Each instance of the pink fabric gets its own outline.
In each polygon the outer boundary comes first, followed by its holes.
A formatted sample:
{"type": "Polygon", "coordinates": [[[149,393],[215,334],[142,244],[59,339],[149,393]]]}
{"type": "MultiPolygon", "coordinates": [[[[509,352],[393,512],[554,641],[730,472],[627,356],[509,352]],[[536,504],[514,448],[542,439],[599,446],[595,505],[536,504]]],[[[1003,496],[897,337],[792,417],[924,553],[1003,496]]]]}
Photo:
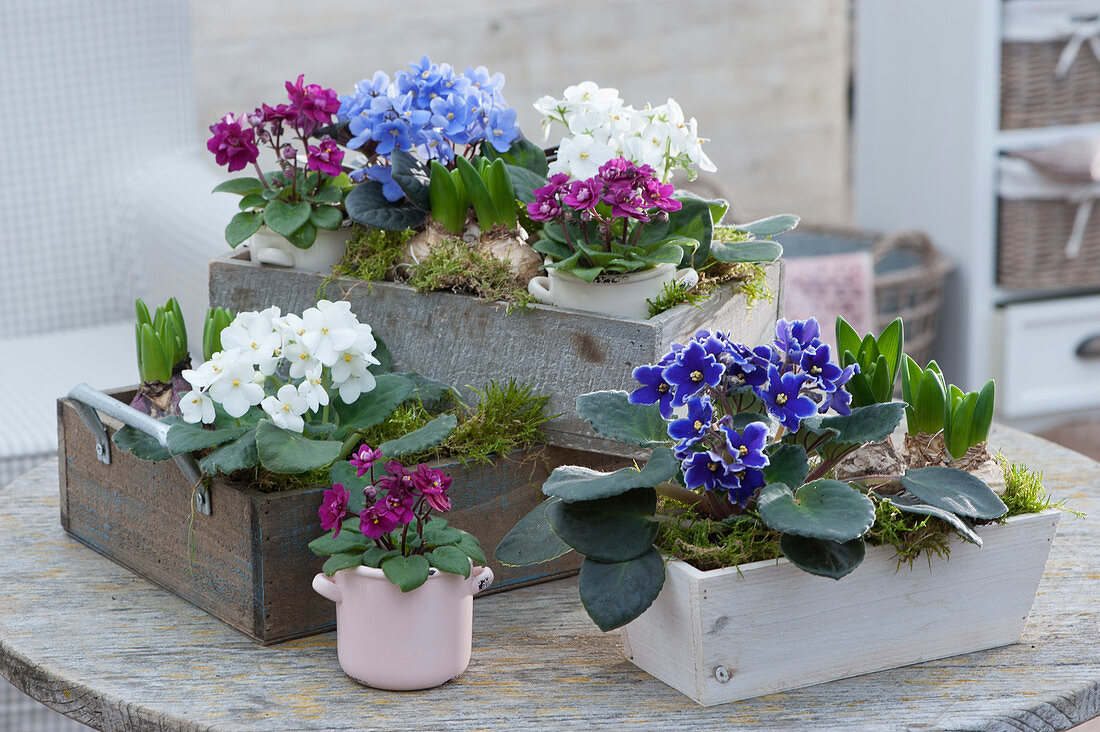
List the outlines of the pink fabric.
{"type": "Polygon", "coordinates": [[[835,349],[835,319],[840,314],[861,335],[872,331],[875,327],[874,290],[873,258],[868,250],[828,255],[799,257],[786,259],[784,316],[787,320],[814,317],[821,323],[822,339],[831,346],[835,361],[839,359],[835,349]]]}

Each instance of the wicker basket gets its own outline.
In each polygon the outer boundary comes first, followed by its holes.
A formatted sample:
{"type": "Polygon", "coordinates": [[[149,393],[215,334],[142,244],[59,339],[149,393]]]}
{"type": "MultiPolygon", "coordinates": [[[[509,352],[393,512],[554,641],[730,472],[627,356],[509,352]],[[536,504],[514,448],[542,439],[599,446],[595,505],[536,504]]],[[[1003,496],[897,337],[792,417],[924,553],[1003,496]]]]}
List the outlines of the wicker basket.
{"type": "Polygon", "coordinates": [[[1012,129],[1096,122],[1100,121],[1100,63],[1086,47],[1079,52],[1063,77],[1056,76],[1055,69],[1066,44],[1065,40],[1036,43],[1011,42],[1002,44],[1001,85],[1001,129],[1012,129]]]}
{"type": "Polygon", "coordinates": [[[904,351],[918,362],[925,363],[936,335],[945,278],[955,265],[936,249],[927,235],[920,231],[905,230],[879,235],[873,232],[845,227],[814,226],[799,228],[781,238],[788,256],[810,256],[870,249],[874,265],[875,326],[879,332],[895,318],[902,317],[905,323],[904,351]]]}
{"type": "Polygon", "coordinates": [[[945,279],[954,267],[953,262],[935,248],[929,237],[920,230],[903,230],[882,235],[872,245],[872,254],[876,264],[875,285],[875,299],[879,331],[899,316],[904,320],[904,352],[920,364],[926,363],[936,335],[945,279]],[[917,258],[918,264],[895,269],[886,269],[882,266],[893,252],[917,258]]]}
{"type": "Polygon", "coordinates": [[[999,235],[997,259],[997,283],[1009,289],[1050,289],[1084,287],[1100,285],[1100,211],[1096,211],[1085,228],[1079,254],[1074,257],[1067,256],[1066,243],[1070,237],[1078,207],[1077,203],[1066,200],[1001,198],[999,202],[999,235]]]}

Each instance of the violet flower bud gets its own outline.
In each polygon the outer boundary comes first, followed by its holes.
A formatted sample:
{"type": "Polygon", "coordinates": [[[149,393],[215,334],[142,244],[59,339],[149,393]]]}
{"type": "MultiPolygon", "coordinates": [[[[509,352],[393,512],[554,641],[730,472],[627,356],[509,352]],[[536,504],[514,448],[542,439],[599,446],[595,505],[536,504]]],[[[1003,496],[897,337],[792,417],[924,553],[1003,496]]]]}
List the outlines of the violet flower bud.
{"type": "Polygon", "coordinates": [[[364,498],[368,503],[376,501],[378,496],[378,492],[374,485],[368,483],[363,489],[364,498]]]}
{"type": "Polygon", "coordinates": [[[264,115],[258,110],[246,116],[248,124],[255,128],[258,128],[262,126],[264,122],[264,115]]]}
{"type": "Polygon", "coordinates": [[[281,155],[283,159],[289,161],[293,161],[296,157],[296,152],[293,146],[289,144],[285,144],[281,149],[281,155]]]}
{"type": "Polygon", "coordinates": [[[266,129],[262,129],[256,134],[259,141],[263,143],[269,143],[272,138],[270,133],[266,129]]]}
{"type": "Polygon", "coordinates": [[[669,214],[663,210],[657,212],[653,217],[654,220],[660,222],[666,222],[669,218],[669,214]]]}

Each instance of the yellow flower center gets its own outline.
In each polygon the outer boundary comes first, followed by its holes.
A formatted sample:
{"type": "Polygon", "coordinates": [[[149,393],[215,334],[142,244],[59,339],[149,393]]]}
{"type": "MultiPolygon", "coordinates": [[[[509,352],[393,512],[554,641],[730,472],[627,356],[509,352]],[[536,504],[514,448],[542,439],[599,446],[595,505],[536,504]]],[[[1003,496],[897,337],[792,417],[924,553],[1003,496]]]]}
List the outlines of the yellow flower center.
{"type": "Polygon", "coordinates": [[[819,375],[822,371],[821,367],[820,367],[816,365],[812,367],[811,366],[810,373],[813,375],[819,375]]]}
{"type": "Polygon", "coordinates": [[[310,356],[306,353],[304,352],[299,355],[300,360],[307,360],[310,356]]]}
{"type": "Polygon", "coordinates": [[[703,424],[700,420],[696,420],[693,425],[695,430],[698,431],[702,429],[703,425],[703,424]]]}
{"type": "Polygon", "coordinates": [[[690,375],[691,380],[697,383],[703,381],[703,375],[701,371],[695,369],[690,375]]]}
{"type": "Polygon", "coordinates": [[[586,160],[590,157],[588,152],[581,152],[579,155],[580,159],[585,160],[586,160]]]}
{"type": "Polygon", "coordinates": [[[285,403],[282,407],[284,411],[285,412],[289,413],[291,410],[290,406],[286,404],[285,403]]]}
{"type": "Polygon", "coordinates": [[[239,380],[235,380],[232,382],[232,386],[234,387],[238,387],[240,386],[240,382],[239,380]]]}
{"type": "Polygon", "coordinates": [[[666,383],[661,383],[658,387],[658,392],[662,394],[669,392],[670,386],[666,383]]]}
{"type": "Polygon", "coordinates": [[[454,118],[454,113],[452,112],[448,112],[446,116],[448,120],[453,120],[454,118]]]}
{"type": "Polygon", "coordinates": [[[715,462],[708,462],[708,467],[710,471],[715,472],[719,468],[719,464],[715,462]]]}
{"type": "Polygon", "coordinates": [[[739,456],[743,456],[747,454],[748,450],[747,446],[741,446],[738,448],[738,452],[739,456]]]}
{"type": "Polygon", "coordinates": [[[784,393],[781,393],[776,396],[775,400],[777,404],[781,405],[785,404],[788,400],[788,395],[784,393]]]}
{"type": "Polygon", "coordinates": [[[351,363],[353,356],[349,353],[345,353],[344,358],[345,362],[350,363],[351,363]]]}
{"type": "Polygon", "coordinates": [[[259,346],[258,345],[256,342],[252,342],[250,345],[251,349],[256,350],[257,350],[259,346]]]}

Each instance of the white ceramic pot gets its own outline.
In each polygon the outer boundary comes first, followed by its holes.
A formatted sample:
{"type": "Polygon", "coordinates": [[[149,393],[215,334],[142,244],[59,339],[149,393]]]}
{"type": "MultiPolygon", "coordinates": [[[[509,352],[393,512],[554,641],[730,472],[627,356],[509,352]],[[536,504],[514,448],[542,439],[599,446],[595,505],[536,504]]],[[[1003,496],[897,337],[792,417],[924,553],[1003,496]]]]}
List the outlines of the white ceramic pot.
{"type": "Polygon", "coordinates": [[[305,249],[298,248],[283,237],[265,226],[261,227],[249,240],[250,257],[253,262],[299,269],[312,272],[328,273],[343,257],[352,231],[351,227],[343,227],[334,231],[319,229],[314,244],[305,249]]]}
{"type": "Polygon", "coordinates": [[[493,580],[493,573],[488,567],[474,567],[469,577],[436,571],[418,588],[404,593],[388,580],[380,569],[361,566],[338,571],[331,579],[321,572],[315,576],[312,585],[315,591],[336,603],[338,660],[345,673],[361,683],[375,688],[391,690],[415,690],[438,686],[461,674],[469,664],[472,645],[472,617],[473,595],[489,586],[493,580]]]}
{"type": "Polygon", "coordinates": [[[558,306],[624,318],[643,320],[649,318],[647,300],[656,298],[667,283],[677,280],[690,289],[698,282],[698,273],[692,268],[677,270],[674,264],[662,263],[651,269],[631,273],[602,275],[596,282],[590,283],[570,273],[553,268],[548,269],[548,275],[535,277],[529,283],[528,292],[541,302],[558,306]]]}

